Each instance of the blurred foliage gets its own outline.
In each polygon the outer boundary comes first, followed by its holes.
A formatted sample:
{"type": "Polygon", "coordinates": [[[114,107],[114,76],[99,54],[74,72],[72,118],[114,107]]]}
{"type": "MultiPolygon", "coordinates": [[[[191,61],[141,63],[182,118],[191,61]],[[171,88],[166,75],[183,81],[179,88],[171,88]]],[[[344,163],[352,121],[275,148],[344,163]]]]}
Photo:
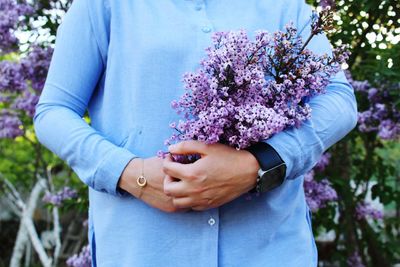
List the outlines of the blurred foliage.
{"type": "MultiPolygon", "coordinates": [[[[334,239],[327,242],[318,242],[320,256],[320,260],[329,266],[335,262],[343,266],[350,266],[348,259],[357,252],[365,266],[392,266],[400,261],[400,242],[399,238],[400,228],[400,190],[400,167],[399,163],[400,147],[398,140],[384,141],[378,138],[375,132],[363,133],[356,129],[343,140],[330,149],[333,156],[325,175],[329,177],[339,195],[339,201],[314,215],[314,233],[334,233],[334,239]],[[383,204],[385,211],[385,217],[384,221],[360,220],[354,220],[355,205],[367,197],[383,204]]],[[[400,92],[400,1],[352,0],[323,2],[331,2],[336,14],[334,18],[338,26],[335,31],[328,35],[333,44],[347,43],[352,45],[352,54],[347,67],[355,80],[367,80],[378,88],[394,88],[390,91],[399,108],[400,92]]],[[[357,94],[358,108],[361,112],[369,108],[370,103],[357,94]]],[[[307,1],[315,6],[320,5],[319,1],[307,1]]]]}

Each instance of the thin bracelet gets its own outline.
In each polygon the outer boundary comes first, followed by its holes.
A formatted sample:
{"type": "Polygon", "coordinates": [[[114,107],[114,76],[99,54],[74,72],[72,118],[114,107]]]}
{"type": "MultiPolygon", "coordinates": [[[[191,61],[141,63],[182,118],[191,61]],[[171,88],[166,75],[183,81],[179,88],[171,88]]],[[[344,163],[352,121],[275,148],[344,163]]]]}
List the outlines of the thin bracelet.
{"type": "MultiPolygon", "coordinates": [[[[142,170],[141,174],[137,179],[136,181],[138,185],[142,188],[146,186],[147,182],[147,181],[144,175],[144,160],[142,157],[142,170]]],[[[142,189],[139,196],[140,199],[142,194],[142,189]]]]}

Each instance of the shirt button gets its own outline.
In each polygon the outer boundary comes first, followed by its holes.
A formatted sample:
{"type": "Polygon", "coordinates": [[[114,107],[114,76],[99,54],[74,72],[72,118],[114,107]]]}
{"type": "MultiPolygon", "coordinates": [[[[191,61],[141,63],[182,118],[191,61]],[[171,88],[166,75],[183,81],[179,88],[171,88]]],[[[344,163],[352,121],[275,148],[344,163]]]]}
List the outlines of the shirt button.
{"type": "Polygon", "coordinates": [[[211,28],[207,26],[204,26],[202,29],[203,32],[205,33],[209,33],[211,30],[211,28]]]}
{"type": "Polygon", "coordinates": [[[211,217],[208,221],[208,224],[212,226],[213,225],[215,224],[215,219],[211,217]]]}

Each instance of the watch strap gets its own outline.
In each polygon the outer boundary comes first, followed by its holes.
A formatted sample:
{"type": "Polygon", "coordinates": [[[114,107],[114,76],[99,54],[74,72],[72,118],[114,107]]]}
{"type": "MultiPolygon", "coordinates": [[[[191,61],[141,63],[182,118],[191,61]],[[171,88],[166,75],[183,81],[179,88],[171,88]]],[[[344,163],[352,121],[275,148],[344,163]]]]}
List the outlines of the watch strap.
{"type": "MultiPolygon", "coordinates": [[[[257,193],[261,192],[260,187],[261,179],[260,172],[265,172],[277,167],[277,166],[284,165],[285,163],[273,147],[266,143],[262,142],[258,142],[245,149],[254,155],[257,160],[260,166],[260,170],[258,172],[258,176],[256,182],[256,186],[248,192],[252,193],[257,193]]],[[[283,181],[284,177],[280,177],[280,180],[283,181]]]]}
{"type": "Polygon", "coordinates": [[[258,142],[245,149],[247,150],[254,155],[263,171],[267,171],[283,163],[285,163],[284,162],[274,148],[270,145],[264,142],[258,142]]]}

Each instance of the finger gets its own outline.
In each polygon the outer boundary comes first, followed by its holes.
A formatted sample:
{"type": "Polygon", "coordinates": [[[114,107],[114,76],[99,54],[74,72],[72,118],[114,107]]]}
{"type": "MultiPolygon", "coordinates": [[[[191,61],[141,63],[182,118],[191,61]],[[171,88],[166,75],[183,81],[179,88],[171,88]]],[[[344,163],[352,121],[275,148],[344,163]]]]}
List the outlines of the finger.
{"type": "Polygon", "coordinates": [[[167,196],[174,197],[185,197],[188,195],[187,188],[187,184],[183,181],[175,181],[174,178],[168,175],[167,174],[164,178],[164,192],[167,196]]]}
{"type": "Polygon", "coordinates": [[[176,162],[172,161],[172,159],[171,155],[169,155],[164,159],[163,164],[163,169],[164,173],[172,177],[178,178],[183,180],[190,179],[194,179],[195,177],[195,170],[194,172],[195,165],[193,164],[183,164],[176,162]]]}
{"type": "Polygon", "coordinates": [[[178,143],[169,146],[168,149],[170,153],[177,154],[189,154],[194,153],[203,154],[207,154],[209,147],[208,145],[200,141],[192,140],[185,140],[187,141],[182,141],[178,143]]]}
{"type": "Polygon", "coordinates": [[[173,204],[176,208],[181,209],[189,208],[193,205],[194,205],[192,198],[188,197],[183,197],[179,198],[173,198],[172,203],[173,201],[173,204]]]}
{"type": "Polygon", "coordinates": [[[204,206],[198,205],[200,206],[195,206],[191,207],[192,210],[197,211],[203,211],[209,209],[209,207],[205,206],[204,206]]]}

